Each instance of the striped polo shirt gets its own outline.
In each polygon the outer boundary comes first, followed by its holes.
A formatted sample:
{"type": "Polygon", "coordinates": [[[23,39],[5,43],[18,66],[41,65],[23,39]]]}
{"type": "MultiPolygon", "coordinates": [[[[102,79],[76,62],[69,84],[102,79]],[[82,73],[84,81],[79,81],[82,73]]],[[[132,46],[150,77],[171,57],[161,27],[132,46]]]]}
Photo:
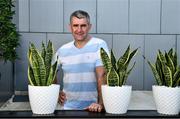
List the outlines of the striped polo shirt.
{"type": "Polygon", "coordinates": [[[63,90],[66,94],[67,99],[64,105],[64,109],[82,110],[94,102],[97,102],[97,95],[98,97],[97,88],[97,83],[96,79],[95,68],[103,65],[100,58],[100,48],[103,47],[108,53],[108,48],[106,42],[98,38],[96,38],[92,37],[86,44],[83,48],[78,49],[80,48],[75,47],[74,42],[74,41],[71,42],[64,45],[57,50],[56,55],[58,55],[58,61],[61,65],[63,70],[64,75],[63,80],[64,86],[63,90]]]}

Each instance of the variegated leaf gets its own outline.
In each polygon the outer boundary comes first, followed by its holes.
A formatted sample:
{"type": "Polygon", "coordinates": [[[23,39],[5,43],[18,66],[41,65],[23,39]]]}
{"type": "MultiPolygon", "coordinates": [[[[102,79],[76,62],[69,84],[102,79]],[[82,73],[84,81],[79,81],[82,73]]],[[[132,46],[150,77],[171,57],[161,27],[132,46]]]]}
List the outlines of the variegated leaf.
{"type": "Polygon", "coordinates": [[[151,61],[147,61],[154,75],[155,80],[156,78],[156,82],[158,85],[162,85],[162,82],[158,73],[155,66],[151,63],[149,62],[151,61]]]}
{"type": "Polygon", "coordinates": [[[107,74],[107,84],[110,86],[119,86],[119,77],[117,73],[113,67],[112,67],[108,73],[107,74]]]}
{"type": "Polygon", "coordinates": [[[102,48],[100,50],[100,54],[102,62],[106,70],[106,72],[109,72],[112,66],[110,59],[106,51],[102,48]]]}

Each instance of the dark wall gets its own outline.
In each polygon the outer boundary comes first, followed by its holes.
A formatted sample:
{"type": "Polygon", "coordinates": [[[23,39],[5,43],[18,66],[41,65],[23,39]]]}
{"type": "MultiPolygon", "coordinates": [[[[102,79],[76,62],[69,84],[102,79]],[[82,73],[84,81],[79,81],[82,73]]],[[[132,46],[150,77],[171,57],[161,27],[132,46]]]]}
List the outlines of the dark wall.
{"type": "Polygon", "coordinates": [[[3,63],[5,62],[0,59],[0,102],[4,102],[11,97],[14,92],[14,86],[13,71],[13,64],[11,62],[3,63]]]}

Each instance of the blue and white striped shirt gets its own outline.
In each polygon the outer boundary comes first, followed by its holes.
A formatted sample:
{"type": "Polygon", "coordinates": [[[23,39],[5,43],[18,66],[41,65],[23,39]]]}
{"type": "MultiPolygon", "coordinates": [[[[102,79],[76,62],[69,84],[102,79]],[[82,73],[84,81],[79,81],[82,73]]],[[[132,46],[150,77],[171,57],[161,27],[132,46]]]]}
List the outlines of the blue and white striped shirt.
{"type": "Polygon", "coordinates": [[[67,100],[64,105],[64,109],[74,109],[81,110],[85,108],[94,102],[97,102],[97,95],[98,97],[97,90],[97,84],[96,77],[95,68],[103,65],[100,58],[100,48],[103,47],[108,53],[108,48],[106,42],[100,39],[92,37],[89,41],[88,41],[84,47],[79,49],[75,47],[74,42],[74,41],[71,42],[64,45],[60,48],[58,50],[55,55],[58,55],[59,62],[62,66],[62,67],[64,74],[63,80],[64,84],[64,86],[63,90],[66,94],[66,95],[67,100]]]}

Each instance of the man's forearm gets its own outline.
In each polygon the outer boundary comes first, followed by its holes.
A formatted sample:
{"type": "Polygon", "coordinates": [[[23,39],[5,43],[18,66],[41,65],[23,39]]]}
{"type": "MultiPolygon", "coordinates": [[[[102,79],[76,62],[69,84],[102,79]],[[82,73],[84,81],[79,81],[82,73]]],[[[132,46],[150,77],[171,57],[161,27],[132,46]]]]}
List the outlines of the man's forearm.
{"type": "Polygon", "coordinates": [[[98,104],[102,105],[103,106],[102,91],[101,90],[102,80],[104,79],[98,79],[98,104]]]}
{"type": "Polygon", "coordinates": [[[105,75],[105,71],[104,67],[100,67],[96,68],[97,84],[98,88],[97,86],[98,90],[98,103],[102,105],[103,107],[103,101],[102,96],[101,85],[105,83],[104,82],[105,77],[104,79],[105,75]]]}

